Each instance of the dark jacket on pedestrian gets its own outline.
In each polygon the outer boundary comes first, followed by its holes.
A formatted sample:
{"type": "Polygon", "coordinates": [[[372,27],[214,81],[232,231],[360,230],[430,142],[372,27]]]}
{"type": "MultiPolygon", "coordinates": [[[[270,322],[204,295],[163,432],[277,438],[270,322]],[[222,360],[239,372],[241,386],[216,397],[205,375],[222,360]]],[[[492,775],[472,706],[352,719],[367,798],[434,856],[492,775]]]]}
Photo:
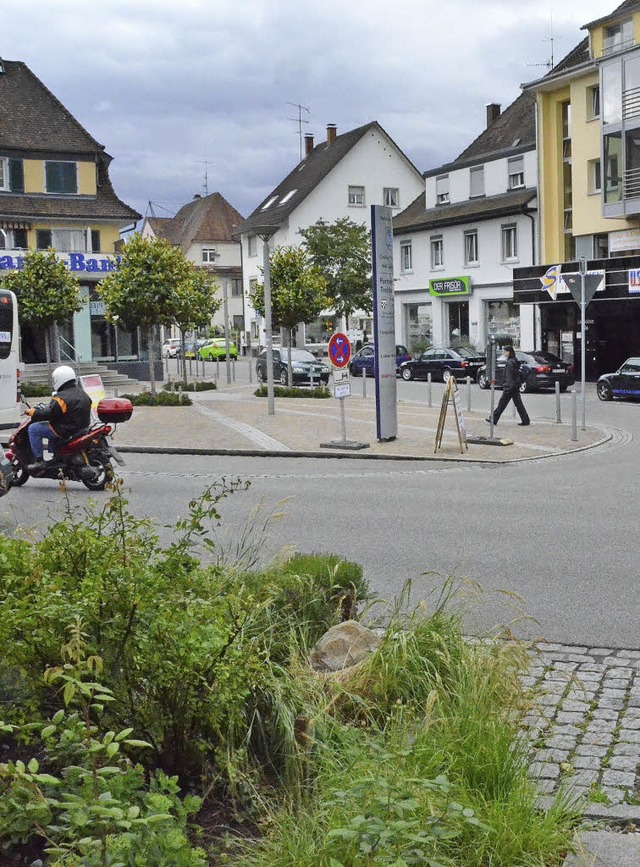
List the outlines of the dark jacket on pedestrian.
{"type": "Polygon", "coordinates": [[[81,387],[71,381],[62,385],[52,398],[48,405],[35,408],[31,417],[33,421],[49,421],[56,434],[62,438],[68,438],[72,436],[78,431],[89,426],[91,422],[91,398],[81,387]]]}
{"type": "Polygon", "coordinates": [[[519,389],[520,383],[520,364],[516,357],[509,357],[506,363],[503,389],[508,390],[519,389]]]}

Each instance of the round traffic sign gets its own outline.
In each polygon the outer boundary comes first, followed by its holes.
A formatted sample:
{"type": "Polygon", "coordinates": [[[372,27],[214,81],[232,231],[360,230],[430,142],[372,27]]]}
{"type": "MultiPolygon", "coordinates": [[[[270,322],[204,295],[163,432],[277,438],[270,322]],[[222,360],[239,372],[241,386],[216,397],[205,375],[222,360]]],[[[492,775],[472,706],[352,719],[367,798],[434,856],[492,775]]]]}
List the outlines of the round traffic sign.
{"type": "Polygon", "coordinates": [[[333,365],[338,368],[345,368],[349,362],[351,354],[351,350],[349,341],[346,335],[338,332],[333,334],[329,340],[328,351],[329,357],[333,365]]]}

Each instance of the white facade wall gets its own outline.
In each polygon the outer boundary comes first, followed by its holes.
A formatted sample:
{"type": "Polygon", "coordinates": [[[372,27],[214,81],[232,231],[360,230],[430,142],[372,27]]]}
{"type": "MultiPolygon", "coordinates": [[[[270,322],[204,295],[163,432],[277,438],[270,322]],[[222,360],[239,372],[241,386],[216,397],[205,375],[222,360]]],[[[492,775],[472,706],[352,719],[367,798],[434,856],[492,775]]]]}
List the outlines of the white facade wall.
{"type": "MultiPolygon", "coordinates": [[[[517,309],[497,302],[513,302],[513,268],[534,264],[538,219],[520,215],[496,218],[394,236],[395,307],[397,341],[409,345],[417,340],[435,345],[450,345],[459,336],[452,333],[456,322],[465,321],[469,332],[458,335],[480,350],[485,347],[488,334],[496,328],[491,324],[506,318],[515,331],[517,309]],[[463,277],[468,277],[471,289],[470,296],[432,297],[429,291],[430,280],[463,277]],[[503,261],[502,228],[508,225],[517,227],[518,259],[503,261]],[[477,231],[478,263],[465,264],[465,231],[477,231]],[[443,266],[433,267],[431,259],[431,239],[441,236],[443,244],[443,266]],[[402,242],[411,240],[413,268],[408,272],[402,270],[401,249],[402,242]],[[415,324],[416,315],[422,325],[430,319],[430,331],[415,324]],[[468,306],[466,311],[459,309],[460,304],[468,306]]],[[[504,158],[485,163],[485,196],[505,194],[508,183],[508,160],[504,158]]],[[[469,201],[470,169],[466,167],[449,172],[450,203],[469,201]]],[[[527,304],[520,311],[519,335],[521,346],[534,347],[533,315],[527,304]]],[[[524,156],[525,187],[535,187],[537,165],[535,152],[527,152],[524,156]]],[[[436,207],[436,175],[426,178],[426,201],[428,210],[436,207]]],[[[534,209],[536,204],[534,199],[528,207],[534,209]]]]}
{"type": "MultiPolygon", "coordinates": [[[[398,213],[409,205],[422,191],[424,183],[420,175],[400,153],[390,140],[380,130],[372,129],[360,140],[300,204],[292,213],[269,242],[271,251],[277,246],[298,246],[302,240],[297,230],[305,228],[322,219],[329,222],[345,217],[370,227],[370,205],[383,205],[383,188],[395,188],[399,189],[399,207],[393,210],[398,213]],[[363,186],[365,190],[365,206],[353,206],[348,203],[348,186],[363,186]]],[[[245,297],[249,297],[252,280],[262,282],[263,244],[258,237],[255,242],[255,255],[249,255],[249,236],[243,235],[243,274],[245,297]]],[[[256,328],[256,315],[247,302],[246,309],[247,316],[254,324],[254,335],[256,328]]],[[[263,211],[265,224],[270,220],[270,208],[263,211]]],[[[274,209],[273,214],[277,220],[277,213],[274,209]]]]}

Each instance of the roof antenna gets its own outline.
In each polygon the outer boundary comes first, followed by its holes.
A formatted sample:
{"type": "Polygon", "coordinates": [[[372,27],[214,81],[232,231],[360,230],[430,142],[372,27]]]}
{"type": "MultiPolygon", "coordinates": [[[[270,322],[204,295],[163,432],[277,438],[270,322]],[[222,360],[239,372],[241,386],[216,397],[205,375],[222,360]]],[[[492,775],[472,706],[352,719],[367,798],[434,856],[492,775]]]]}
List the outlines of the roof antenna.
{"type": "Polygon", "coordinates": [[[208,151],[207,153],[208,146],[205,142],[205,159],[199,162],[204,165],[204,175],[203,186],[205,197],[209,195],[208,186],[208,165],[212,163],[207,159],[208,151]]]}
{"type": "Polygon", "coordinates": [[[303,110],[310,114],[310,108],[303,105],[291,102],[286,103],[298,109],[298,118],[286,118],[289,120],[298,123],[299,147],[299,159],[301,162],[303,155],[303,136],[302,132],[303,124],[307,124],[311,121],[302,118],[302,112],[303,110]]]}
{"type": "Polygon", "coordinates": [[[554,51],[554,44],[556,40],[563,38],[554,35],[553,24],[553,10],[550,11],[550,36],[543,39],[542,42],[549,42],[551,50],[550,59],[546,62],[542,63],[526,64],[530,67],[545,67],[551,71],[555,66],[554,51]]]}

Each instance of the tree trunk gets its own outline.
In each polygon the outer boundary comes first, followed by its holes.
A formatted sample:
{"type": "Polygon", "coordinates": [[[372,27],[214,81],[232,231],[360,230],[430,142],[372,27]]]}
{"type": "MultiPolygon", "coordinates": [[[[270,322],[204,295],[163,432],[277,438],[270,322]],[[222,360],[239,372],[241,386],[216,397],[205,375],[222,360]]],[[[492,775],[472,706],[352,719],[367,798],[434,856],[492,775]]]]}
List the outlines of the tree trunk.
{"type": "Polygon", "coordinates": [[[52,349],[54,362],[58,365],[60,364],[60,344],[58,323],[55,321],[51,327],[53,344],[52,349]]]}
{"type": "Polygon", "coordinates": [[[288,339],[288,387],[292,389],[293,383],[292,356],[293,329],[289,328],[287,331],[288,339]]]}
{"type": "Polygon", "coordinates": [[[155,359],[154,346],[154,326],[148,326],[147,333],[148,350],[149,360],[150,386],[150,391],[152,396],[156,395],[155,373],[154,364],[155,359]]]}
{"type": "MultiPolygon", "coordinates": [[[[182,378],[185,391],[187,390],[188,383],[187,380],[186,357],[186,343],[184,330],[180,328],[181,350],[182,378]]],[[[197,375],[197,363],[198,361],[196,356],[196,377],[197,375]]],[[[194,339],[194,347],[195,345],[195,337],[194,339]]]]}

